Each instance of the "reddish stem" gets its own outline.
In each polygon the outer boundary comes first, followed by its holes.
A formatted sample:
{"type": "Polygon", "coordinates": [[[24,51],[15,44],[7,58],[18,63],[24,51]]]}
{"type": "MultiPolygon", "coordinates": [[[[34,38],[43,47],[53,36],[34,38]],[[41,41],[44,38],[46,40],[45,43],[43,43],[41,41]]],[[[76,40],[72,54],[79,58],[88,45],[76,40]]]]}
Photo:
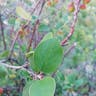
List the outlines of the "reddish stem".
{"type": "Polygon", "coordinates": [[[27,51],[28,53],[30,50],[30,46],[31,48],[32,43],[35,33],[36,30],[38,26],[39,22],[39,20],[37,20],[34,26],[33,30],[30,41],[29,42],[28,48],[27,51]]]}
{"type": "Polygon", "coordinates": [[[73,34],[75,29],[75,25],[77,21],[79,11],[80,1],[82,0],[78,0],[74,1],[75,5],[74,18],[70,28],[70,32],[65,39],[61,41],[61,45],[63,46],[70,38],[73,34]]]}

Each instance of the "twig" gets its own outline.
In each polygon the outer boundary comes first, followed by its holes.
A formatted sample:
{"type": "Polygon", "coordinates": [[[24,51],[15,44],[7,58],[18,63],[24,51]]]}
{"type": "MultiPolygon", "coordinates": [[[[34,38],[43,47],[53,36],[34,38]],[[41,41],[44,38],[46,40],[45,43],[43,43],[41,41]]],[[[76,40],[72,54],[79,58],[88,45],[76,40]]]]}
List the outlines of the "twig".
{"type": "Polygon", "coordinates": [[[19,30],[16,34],[16,35],[13,41],[11,46],[10,51],[8,58],[11,58],[14,48],[14,46],[19,35],[19,30]]]}
{"type": "MultiPolygon", "coordinates": [[[[10,53],[8,58],[10,58],[13,52],[14,46],[17,39],[19,35],[19,31],[18,31],[13,42],[12,43],[10,50],[10,53]]],[[[27,52],[31,49],[30,48],[33,38],[35,32],[35,28],[38,26],[36,26],[38,21],[37,19],[36,25],[33,27],[35,27],[32,33],[32,37],[30,41],[30,43],[28,47],[27,52]]],[[[33,9],[31,14],[33,14],[36,9],[36,8],[39,4],[41,0],[39,0],[36,5],[34,9],[33,9]]],[[[29,20],[26,25],[25,23],[25,26],[29,24],[29,20]]]]}
{"type": "Polygon", "coordinates": [[[45,0],[42,0],[42,3],[41,8],[39,12],[39,16],[40,15],[43,9],[45,2],[45,0]]]}
{"type": "MultiPolygon", "coordinates": [[[[42,0],[42,4],[41,4],[39,9],[38,7],[39,11],[38,16],[39,17],[43,9],[44,3],[45,5],[45,0],[42,0]]],[[[35,39],[34,42],[35,40],[34,48],[37,46],[38,42],[38,31],[36,30],[35,35],[35,39]]],[[[40,17],[39,20],[40,22],[40,17]]]]}
{"type": "Polygon", "coordinates": [[[72,44],[74,45],[70,45],[72,46],[64,53],[64,57],[65,57],[76,47],[76,43],[72,44]]]}
{"type": "MultiPolygon", "coordinates": [[[[28,53],[30,50],[30,46],[31,48],[32,43],[35,33],[38,28],[39,23],[39,19],[38,18],[33,28],[33,30],[30,41],[28,46],[27,51],[28,53]]],[[[44,5],[45,4],[45,0],[43,0],[41,8],[39,12],[39,17],[41,13],[44,5]]]]}
{"type": "Polygon", "coordinates": [[[33,30],[30,41],[28,46],[27,51],[28,53],[30,50],[30,48],[32,44],[33,38],[35,34],[35,32],[39,23],[39,20],[37,20],[34,26],[33,30]]]}
{"type": "Polygon", "coordinates": [[[2,38],[3,40],[4,50],[6,50],[6,43],[4,33],[3,22],[2,23],[1,13],[0,16],[0,25],[2,38]]]}
{"type": "Polygon", "coordinates": [[[8,68],[19,70],[19,69],[27,71],[31,76],[34,76],[34,74],[31,70],[30,72],[28,69],[25,68],[29,65],[27,64],[25,64],[21,66],[15,66],[4,63],[1,61],[0,60],[0,65],[4,66],[8,68]]]}
{"type": "Polygon", "coordinates": [[[36,9],[39,5],[41,0],[39,0],[36,5],[33,9],[31,13],[31,16],[33,14],[36,9]]]}
{"type": "Polygon", "coordinates": [[[4,63],[0,61],[0,65],[4,66],[11,69],[20,70],[24,70],[30,74],[30,76],[31,76],[35,79],[40,79],[44,76],[41,74],[37,74],[33,72],[33,71],[26,68],[28,65],[29,64],[25,64],[21,66],[15,66],[4,63]]]}
{"type": "MultiPolygon", "coordinates": [[[[39,5],[41,0],[39,0],[36,5],[33,9],[31,13],[31,16],[35,11],[36,9],[39,5]]],[[[27,26],[30,22],[29,20],[24,26],[27,26]]]]}
{"type": "Polygon", "coordinates": [[[63,46],[70,38],[73,34],[74,33],[75,25],[77,21],[79,10],[79,8],[81,0],[75,0],[74,3],[76,3],[75,6],[74,18],[70,28],[70,32],[65,39],[61,41],[61,45],[63,46]]]}
{"type": "Polygon", "coordinates": [[[20,69],[24,67],[25,66],[15,66],[4,63],[0,62],[0,65],[2,65],[8,68],[16,69],[20,69]]]}

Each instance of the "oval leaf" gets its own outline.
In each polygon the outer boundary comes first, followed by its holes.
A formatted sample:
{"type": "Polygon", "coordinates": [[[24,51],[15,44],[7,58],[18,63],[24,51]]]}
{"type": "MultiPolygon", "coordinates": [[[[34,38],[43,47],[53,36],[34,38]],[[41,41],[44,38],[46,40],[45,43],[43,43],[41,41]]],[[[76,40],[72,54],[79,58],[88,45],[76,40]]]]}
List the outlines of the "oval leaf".
{"type": "Polygon", "coordinates": [[[8,72],[5,66],[1,65],[0,66],[0,79],[2,79],[6,77],[8,72]]]}
{"type": "Polygon", "coordinates": [[[41,41],[40,43],[41,43],[49,39],[52,39],[53,37],[53,36],[52,32],[48,33],[47,33],[41,41]]]}
{"type": "Polygon", "coordinates": [[[41,43],[40,44],[36,49],[34,55],[34,64],[32,66],[33,70],[39,72],[40,71],[46,73],[51,73],[55,71],[56,71],[57,67],[58,68],[62,61],[63,54],[63,50],[60,44],[56,38],[52,38],[54,39],[49,39],[41,43]]]}
{"type": "Polygon", "coordinates": [[[18,6],[17,8],[16,6],[16,13],[22,18],[27,20],[31,20],[31,15],[22,8],[23,7],[18,6]]]}
{"type": "Polygon", "coordinates": [[[9,51],[7,50],[3,51],[5,52],[0,53],[0,59],[3,59],[8,57],[9,53],[9,51]]]}
{"type": "Polygon", "coordinates": [[[29,96],[54,96],[56,85],[55,80],[51,77],[46,77],[41,80],[33,80],[29,90],[29,96]]]}
{"type": "Polygon", "coordinates": [[[23,90],[23,91],[22,95],[25,96],[29,96],[29,89],[32,83],[32,81],[29,82],[28,81],[23,90]]]}
{"type": "Polygon", "coordinates": [[[50,27],[47,25],[42,23],[42,24],[39,25],[38,31],[41,32],[49,32],[50,31],[50,27]]]}

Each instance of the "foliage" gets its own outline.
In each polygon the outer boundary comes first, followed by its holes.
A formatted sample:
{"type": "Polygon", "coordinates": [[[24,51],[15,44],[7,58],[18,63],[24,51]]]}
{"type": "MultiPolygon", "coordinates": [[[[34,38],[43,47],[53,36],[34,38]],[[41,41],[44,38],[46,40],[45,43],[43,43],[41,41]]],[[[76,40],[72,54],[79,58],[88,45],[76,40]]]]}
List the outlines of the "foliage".
{"type": "Polygon", "coordinates": [[[63,54],[63,50],[59,43],[57,39],[53,38],[54,39],[51,39],[44,41],[41,43],[40,44],[35,50],[34,57],[34,65],[33,66],[34,70],[38,72],[38,71],[41,72],[47,73],[51,73],[55,71],[56,71],[56,70],[62,61],[63,54]]]}
{"type": "Polygon", "coordinates": [[[96,23],[95,17],[96,9],[96,0],[74,0],[70,1],[60,0],[7,0],[0,0],[0,91],[0,95],[5,96],[62,96],[86,96],[84,95],[91,96],[95,96],[96,94],[95,90],[96,90],[96,62],[95,57],[96,59],[96,46],[95,42],[96,36],[95,37],[96,29],[95,27],[96,23]]]}
{"type": "Polygon", "coordinates": [[[46,96],[53,96],[55,91],[55,85],[56,87],[55,82],[55,80],[53,78],[49,77],[46,77],[41,80],[34,80],[27,83],[23,91],[23,96],[26,96],[26,94],[30,96],[39,96],[37,95],[41,96],[45,96],[45,93],[43,92],[46,92],[46,96]]]}

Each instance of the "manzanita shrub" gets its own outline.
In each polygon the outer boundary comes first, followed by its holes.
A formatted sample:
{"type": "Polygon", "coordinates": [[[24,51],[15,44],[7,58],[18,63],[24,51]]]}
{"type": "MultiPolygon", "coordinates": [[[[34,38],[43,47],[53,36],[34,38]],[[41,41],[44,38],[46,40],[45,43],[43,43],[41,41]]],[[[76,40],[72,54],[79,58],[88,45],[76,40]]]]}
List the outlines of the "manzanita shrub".
{"type": "MultiPolygon", "coordinates": [[[[15,9],[15,14],[13,11],[13,17],[7,16],[9,17],[2,17],[3,11],[0,14],[0,23],[3,41],[2,41],[4,48],[2,46],[2,50],[5,52],[1,52],[0,57],[1,61],[0,62],[0,82],[4,80],[10,78],[16,82],[14,83],[18,85],[20,84],[23,86],[19,86],[23,92],[22,91],[22,96],[54,96],[55,94],[57,83],[55,74],[59,68],[62,64],[64,56],[72,50],[76,45],[75,42],[72,46],[66,53],[64,48],[68,43],[68,41],[73,34],[75,30],[75,26],[78,18],[78,13],[82,10],[86,9],[88,5],[87,4],[92,0],[71,0],[66,2],[68,3],[63,3],[66,1],[56,0],[33,0],[31,3],[31,0],[25,0],[21,2],[20,1],[16,2],[15,9]],[[66,9],[68,9],[65,11],[74,16],[70,27],[68,26],[70,29],[69,33],[66,37],[62,36],[64,35],[62,31],[62,22],[59,22],[58,18],[55,18],[55,15],[57,15],[55,8],[56,7],[57,9],[61,6],[57,4],[61,3],[60,2],[64,4],[69,4],[66,9]],[[50,11],[50,15],[53,15],[52,19],[49,19],[52,17],[50,16],[46,19],[44,19],[43,15],[46,14],[45,11],[50,11]],[[8,31],[10,31],[6,36],[4,34],[6,30],[4,32],[4,27],[9,28],[8,31]],[[27,6],[28,6],[32,6],[31,10],[29,7],[27,11],[25,10],[27,6]],[[54,26],[54,20],[57,20],[57,22],[54,26]],[[22,4],[25,4],[25,9],[23,8],[22,4]],[[18,80],[22,77],[24,78],[18,82],[18,80]],[[4,38],[8,35],[10,35],[9,38],[4,38]],[[17,74],[21,75],[21,77],[19,75],[16,79],[17,74]],[[23,79],[26,80],[25,81],[23,85],[23,79]],[[9,42],[8,43],[5,41],[9,40],[9,42]],[[8,19],[7,21],[5,20],[8,19]],[[8,26],[10,25],[11,27],[8,26]],[[10,50],[7,49],[9,48],[10,50]]],[[[65,78],[64,87],[62,86],[65,90],[69,90],[73,88],[75,92],[75,90],[84,84],[85,84],[83,79],[78,78],[77,74],[76,76],[72,74],[71,75],[65,76],[65,78]]],[[[0,7],[3,9],[5,5],[8,7],[13,5],[14,0],[12,1],[7,0],[5,1],[0,0],[0,7]],[[6,5],[7,2],[10,5],[6,5]]],[[[0,94],[3,94],[3,92],[7,92],[7,94],[10,94],[6,91],[11,91],[7,88],[3,88],[5,89],[0,88],[0,94]]],[[[68,15],[61,19],[63,20],[68,19],[68,15]]],[[[59,11],[58,14],[62,17],[62,12],[59,14],[59,11]]],[[[21,90],[17,87],[16,86],[17,90],[21,90]]],[[[2,84],[0,83],[1,87],[3,83],[2,84]]]]}
{"type": "Polygon", "coordinates": [[[23,96],[27,96],[24,94],[29,94],[29,96],[45,96],[46,93],[46,96],[53,96],[55,92],[56,85],[55,80],[51,77],[49,77],[53,72],[55,72],[60,65],[62,61],[63,55],[63,48],[61,46],[59,41],[58,40],[58,39],[51,37],[47,37],[52,35],[47,34],[46,39],[43,39],[41,43],[40,41],[40,45],[39,43],[38,45],[35,49],[34,54],[33,53],[32,57],[30,53],[29,60],[29,61],[31,65],[32,70],[33,70],[38,73],[42,72],[45,76],[41,75],[44,77],[41,77],[41,80],[33,80],[29,82],[26,85],[23,91],[23,96]],[[34,60],[34,64],[33,62],[34,60]],[[46,77],[47,75],[48,77],[46,77]]]}

